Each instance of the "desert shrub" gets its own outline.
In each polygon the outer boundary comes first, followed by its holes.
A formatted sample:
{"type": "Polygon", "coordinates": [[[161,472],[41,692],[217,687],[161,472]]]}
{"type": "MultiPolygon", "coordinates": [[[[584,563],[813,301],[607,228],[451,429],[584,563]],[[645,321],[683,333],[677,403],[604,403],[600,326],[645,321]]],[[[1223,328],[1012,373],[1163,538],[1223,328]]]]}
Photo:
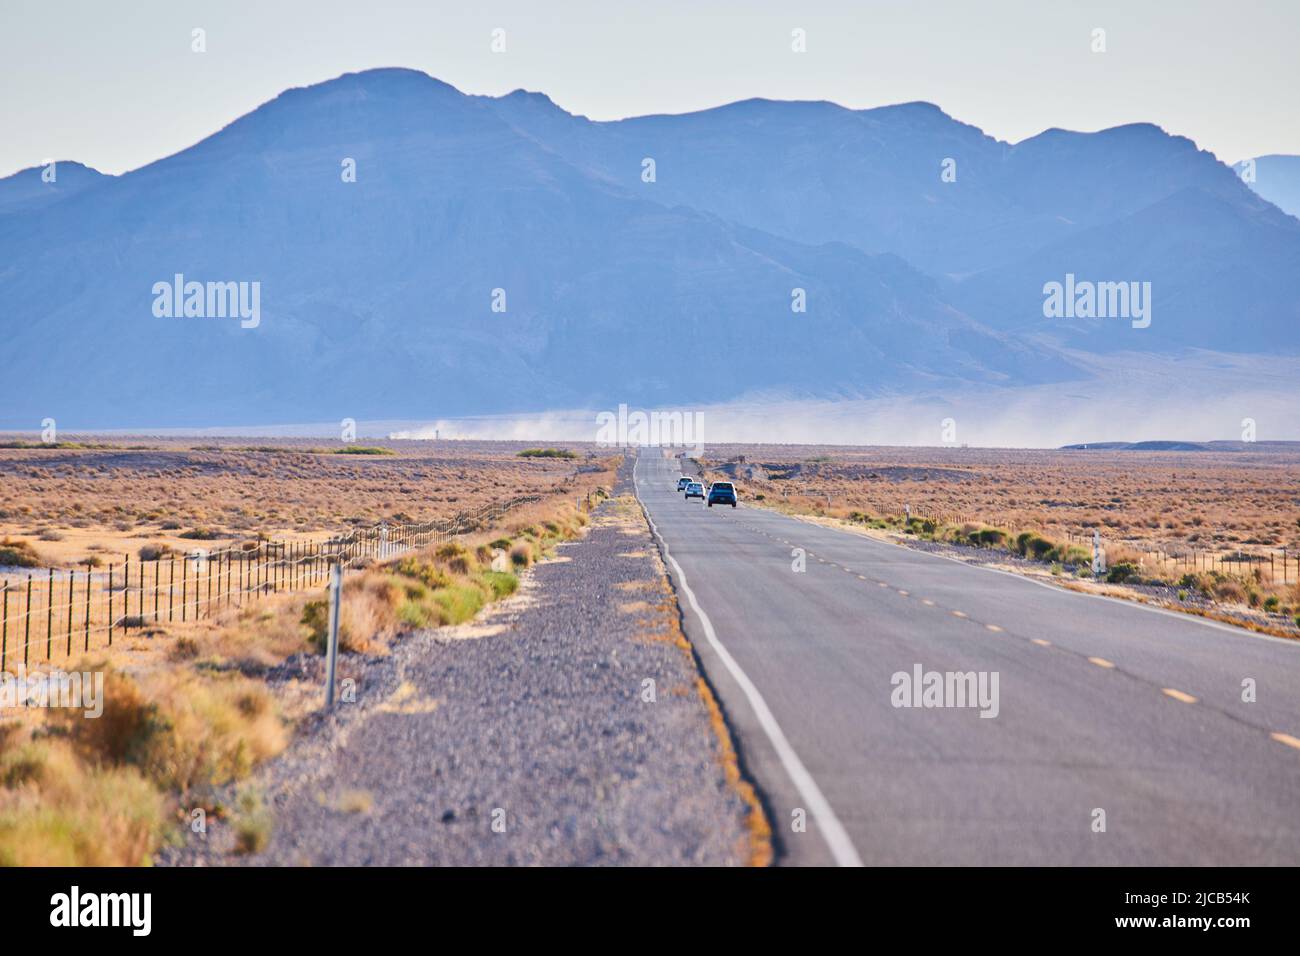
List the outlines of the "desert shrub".
{"type": "Polygon", "coordinates": [[[1280,599],[1275,595],[1269,595],[1263,602],[1263,609],[1268,612],[1273,613],[1277,612],[1280,606],[1280,599]]]}
{"type": "Polygon", "coordinates": [[[495,599],[499,599],[513,593],[518,588],[518,579],[516,575],[506,572],[486,571],[483,575],[483,579],[490,587],[495,599]]]}
{"type": "Polygon", "coordinates": [[[141,561],[156,561],[173,552],[168,545],[161,543],[156,544],[148,544],[141,547],[138,552],[138,556],[141,561]]]}
{"type": "Polygon", "coordinates": [[[435,588],[445,586],[450,583],[450,579],[443,569],[433,564],[413,556],[401,559],[393,568],[397,573],[420,581],[430,588],[435,588]]]}
{"type": "Polygon", "coordinates": [[[170,670],[150,675],[145,689],[133,678],[101,662],[86,668],[105,671],[102,715],[96,719],[85,718],[80,710],[52,712],[52,719],[62,723],[69,739],[92,760],[136,767],[147,778],[166,789],[184,792],[197,785],[220,785],[246,776],[256,763],[281,751],[288,739],[266,686],[233,673],[214,678],[187,671],[170,670]]]}
{"type": "Polygon", "coordinates": [[[220,533],[214,530],[205,528],[195,528],[181,533],[179,537],[184,539],[201,540],[213,540],[221,537],[220,533]]]}
{"type": "Polygon", "coordinates": [[[1126,562],[1121,562],[1110,567],[1107,573],[1105,580],[1109,583],[1123,583],[1132,579],[1136,578],[1139,569],[1133,564],[1126,562]]]}
{"type": "Polygon", "coordinates": [[[349,445],[335,450],[334,454],[377,456],[392,456],[397,453],[391,449],[375,446],[355,446],[349,445]]]}
{"type": "Polygon", "coordinates": [[[41,567],[41,560],[32,546],[27,542],[6,537],[0,543],[0,566],[21,567],[41,567]]]}
{"type": "Polygon", "coordinates": [[[534,448],[523,450],[517,453],[518,457],[527,458],[550,458],[573,459],[578,457],[576,453],[567,449],[545,448],[534,448]]]}
{"type": "Polygon", "coordinates": [[[398,619],[403,625],[413,628],[429,628],[439,626],[445,622],[438,606],[428,601],[429,593],[427,589],[421,589],[421,593],[409,594],[407,598],[398,609],[397,614],[398,619]]]}
{"type": "Polygon", "coordinates": [[[306,602],[303,607],[300,622],[308,631],[308,638],[313,647],[320,653],[325,652],[325,642],[327,635],[329,615],[329,601],[325,599],[318,599],[306,602]]]}
{"type": "Polygon", "coordinates": [[[166,826],[166,804],[162,794],[135,768],[88,763],[80,759],[69,741],[47,737],[0,750],[0,866],[137,866],[146,864],[163,837],[166,826]]]}
{"type": "Polygon", "coordinates": [[[1006,541],[1009,536],[1008,532],[995,528],[982,528],[977,533],[976,541],[982,547],[996,547],[1001,545],[1006,541]]]}
{"type": "Polygon", "coordinates": [[[1211,587],[1211,596],[1220,601],[1231,603],[1245,603],[1247,599],[1247,590],[1240,582],[1230,578],[1223,577],[1219,580],[1215,581],[1211,587]]]}
{"type": "Polygon", "coordinates": [[[1042,560],[1057,547],[1055,543],[1036,532],[1022,532],[1016,537],[1015,550],[1023,556],[1036,560],[1042,560]]]}
{"type": "Polygon", "coordinates": [[[1057,545],[1047,554],[1047,559],[1059,562],[1066,565],[1090,565],[1092,557],[1091,550],[1080,546],[1072,544],[1068,545],[1057,545]]]}
{"type": "Polygon", "coordinates": [[[511,563],[515,566],[521,568],[526,568],[533,562],[533,551],[531,546],[526,542],[522,541],[512,547],[509,553],[511,563]]]}
{"type": "Polygon", "coordinates": [[[457,583],[433,593],[433,600],[445,611],[445,623],[458,624],[473,617],[485,604],[489,590],[488,585],[475,582],[457,583]]]}
{"type": "Polygon", "coordinates": [[[253,788],[247,788],[238,795],[236,802],[234,826],[235,838],[235,852],[240,855],[246,855],[263,851],[269,842],[272,830],[272,817],[260,792],[253,788]]]}

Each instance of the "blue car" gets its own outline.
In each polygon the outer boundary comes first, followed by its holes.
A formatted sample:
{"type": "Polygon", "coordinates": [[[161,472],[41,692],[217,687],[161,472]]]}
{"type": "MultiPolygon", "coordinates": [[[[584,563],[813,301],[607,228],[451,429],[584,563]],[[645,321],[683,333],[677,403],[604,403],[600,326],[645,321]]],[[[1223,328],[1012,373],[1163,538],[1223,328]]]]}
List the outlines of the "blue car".
{"type": "Polygon", "coordinates": [[[715,504],[729,504],[734,508],[737,504],[737,497],[733,484],[728,482],[715,482],[710,485],[707,498],[707,504],[710,508],[715,504]]]}

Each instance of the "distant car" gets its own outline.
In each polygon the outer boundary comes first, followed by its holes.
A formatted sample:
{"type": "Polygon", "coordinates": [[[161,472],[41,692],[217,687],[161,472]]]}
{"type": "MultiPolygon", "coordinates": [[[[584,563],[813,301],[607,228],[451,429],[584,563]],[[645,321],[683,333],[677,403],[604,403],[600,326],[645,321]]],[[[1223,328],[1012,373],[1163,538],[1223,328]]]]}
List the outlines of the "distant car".
{"type": "Polygon", "coordinates": [[[686,486],[692,482],[691,478],[687,476],[682,476],[678,478],[677,487],[677,491],[681,492],[685,490],[686,486]]]}
{"type": "Polygon", "coordinates": [[[707,504],[710,508],[715,504],[729,504],[734,508],[737,504],[737,495],[731,482],[713,482],[708,489],[707,504]]]}
{"type": "Polygon", "coordinates": [[[695,481],[690,481],[685,488],[685,499],[688,500],[694,497],[704,500],[705,496],[705,490],[702,483],[695,481]]]}

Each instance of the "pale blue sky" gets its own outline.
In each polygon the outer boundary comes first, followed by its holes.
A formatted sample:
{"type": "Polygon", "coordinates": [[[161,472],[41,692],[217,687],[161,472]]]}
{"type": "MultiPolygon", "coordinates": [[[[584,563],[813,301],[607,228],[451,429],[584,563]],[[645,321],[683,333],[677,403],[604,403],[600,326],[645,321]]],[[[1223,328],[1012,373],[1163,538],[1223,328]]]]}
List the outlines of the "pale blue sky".
{"type": "Polygon", "coordinates": [[[1288,0],[1073,2],[1066,0],[806,0],[780,3],[767,0],[545,0],[439,2],[263,0],[4,0],[0,8],[0,177],[50,158],[79,160],[111,173],[134,168],[192,144],[285,89],[368,67],[405,66],[424,70],[468,92],[497,95],[521,87],[544,92],[569,111],[603,119],[655,112],[683,112],[754,96],[787,99],[827,99],[857,108],[924,99],[1004,140],[1017,141],[1052,126],[1088,130],[1145,120],[1191,138],[1227,162],[1266,153],[1300,153],[1300,128],[1295,91],[1300,88],[1300,2],[1288,0]],[[207,30],[207,53],[190,52],[192,28],[207,30]],[[490,52],[491,30],[506,29],[507,53],[490,52]],[[807,53],[791,53],[791,30],[807,30],[807,53]],[[1092,30],[1105,28],[1107,52],[1090,52],[1092,30]]]}

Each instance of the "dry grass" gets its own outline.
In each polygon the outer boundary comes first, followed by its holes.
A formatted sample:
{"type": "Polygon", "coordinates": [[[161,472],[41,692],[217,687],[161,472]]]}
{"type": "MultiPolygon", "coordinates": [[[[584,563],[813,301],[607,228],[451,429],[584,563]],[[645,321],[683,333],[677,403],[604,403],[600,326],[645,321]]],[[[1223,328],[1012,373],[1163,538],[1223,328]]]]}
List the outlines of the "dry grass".
{"type": "Polygon", "coordinates": [[[1090,563],[1092,531],[1101,532],[1112,583],[1156,583],[1185,586],[1217,601],[1260,607],[1290,619],[1300,614],[1300,598],[1294,583],[1300,574],[1300,450],[1276,445],[1254,450],[1207,452],[1138,452],[899,448],[714,447],[704,464],[708,478],[734,480],[745,497],[787,512],[848,522],[860,527],[1013,552],[1071,571],[1090,563]],[[1238,552],[1259,557],[1254,561],[1237,561],[1238,552]],[[909,505],[913,522],[904,520],[909,505]],[[1284,569],[1281,548],[1288,550],[1284,569]]]}
{"type": "Polygon", "coordinates": [[[167,832],[170,806],[187,799],[203,802],[214,787],[246,776],[256,764],[279,752],[287,744],[288,730],[264,684],[234,673],[206,674],[185,667],[161,666],[123,671],[123,657],[80,660],[75,670],[104,673],[103,714],[97,718],[87,717],[82,709],[11,712],[0,745],[0,863],[12,865],[145,865],[167,832]]]}
{"type": "Polygon", "coordinates": [[[288,540],[388,521],[423,521],[446,518],[520,495],[575,495],[610,464],[606,454],[580,449],[577,458],[519,458],[524,442],[392,441],[381,443],[391,454],[335,454],[343,445],[304,440],[271,440],[252,448],[247,440],[121,439],[85,447],[4,447],[0,443],[0,538],[38,549],[42,563],[68,568],[97,555],[107,562],[149,546],[168,547],[177,552],[219,548],[260,534],[288,540]]]}
{"type": "MultiPolygon", "coordinates": [[[[78,711],[34,710],[0,713],[0,800],[0,864],[137,865],[148,863],[183,805],[211,806],[213,788],[244,778],[288,743],[290,712],[305,712],[304,700],[295,686],[275,685],[286,699],[273,698],[267,684],[252,676],[301,652],[321,648],[326,616],[316,591],[267,596],[245,607],[224,609],[210,620],[161,623],[121,635],[110,652],[74,665],[76,670],[99,670],[105,673],[104,714],[93,720],[78,711]]],[[[385,654],[391,637],[407,629],[459,623],[518,586],[514,573],[491,571],[492,541],[526,552],[530,563],[543,557],[556,543],[580,535],[589,517],[572,502],[576,487],[596,487],[597,480],[612,480],[612,469],[585,474],[591,485],[566,484],[561,493],[508,514],[505,528],[486,529],[447,544],[374,565],[347,577],[340,626],[344,651],[385,654]]],[[[269,841],[271,820],[256,791],[244,790],[232,817],[237,853],[256,853],[269,841]]],[[[433,706],[417,700],[405,706],[433,706]]]]}
{"type": "Polygon", "coordinates": [[[1240,547],[1300,547],[1300,450],[1280,450],[1275,446],[1257,451],[1217,452],[1130,452],[917,448],[843,448],[803,446],[711,446],[706,464],[711,479],[735,480],[744,496],[811,512],[846,517],[850,511],[901,517],[909,504],[913,513],[955,524],[966,520],[1000,528],[1038,529],[1056,537],[1099,529],[1107,539],[1141,545],[1230,550],[1240,547]],[[720,467],[740,456],[744,458],[734,479],[720,467]],[[751,466],[760,469],[756,478],[746,476],[751,466]]]}

